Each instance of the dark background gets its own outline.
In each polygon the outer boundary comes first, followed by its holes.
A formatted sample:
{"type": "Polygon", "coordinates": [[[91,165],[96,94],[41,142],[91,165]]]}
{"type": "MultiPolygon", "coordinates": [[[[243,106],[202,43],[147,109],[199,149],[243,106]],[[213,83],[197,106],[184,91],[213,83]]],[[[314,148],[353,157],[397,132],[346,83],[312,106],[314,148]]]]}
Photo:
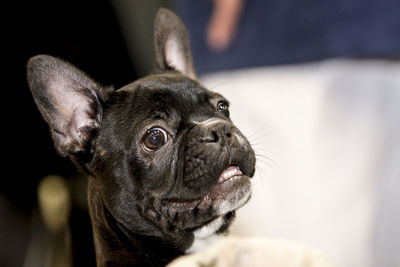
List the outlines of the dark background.
{"type": "Polygon", "coordinates": [[[27,197],[32,194],[31,187],[35,186],[37,179],[51,173],[69,176],[75,172],[73,167],[68,161],[58,157],[49,136],[48,126],[40,116],[39,112],[35,105],[28,87],[26,77],[26,64],[30,57],[39,54],[47,54],[65,59],[81,69],[103,85],[113,85],[117,88],[136,79],[136,75],[127,52],[117,21],[109,1],[100,0],[88,1],[69,0],[48,2],[38,1],[23,2],[23,6],[11,5],[7,9],[14,21],[19,21],[18,25],[14,23],[7,29],[7,38],[2,38],[9,47],[5,51],[6,63],[2,66],[7,66],[5,70],[7,74],[3,76],[3,91],[7,93],[7,98],[3,98],[6,109],[6,118],[8,122],[3,131],[9,136],[7,144],[7,154],[9,161],[5,167],[12,173],[22,177],[28,177],[34,179],[24,179],[24,186],[21,186],[21,179],[1,179],[1,185],[0,190],[19,204],[30,206],[22,198],[19,202],[21,195],[27,197]]]}
{"type": "MultiPolygon", "coordinates": [[[[97,81],[105,85],[113,85],[117,88],[136,79],[136,74],[128,54],[117,20],[110,2],[105,0],[67,1],[5,1],[2,5],[3,29],[2,40],[3,46],[2,61],[3,65],[2,86],[2,128],[4,149],[2,149],[3,173],[0,182],[0,266],[22,266],[29,240],[29,234],[32,211],[37,208],[36,191],[37,185],[41,178],[50,174],[56,174],[67,178],[77,175],[74,167],[68,160],[58,156],[53,146],[47,126],[35,105],[28,87],[26,77],[26,64],[29,58],[38,54],[47,54],[65,59],[80,68],[97,81]]],[[[89,219],[85,211],[73,207],[71,217],[74,258],[74,266],[94,266],[94,256],[89,219]]]]}

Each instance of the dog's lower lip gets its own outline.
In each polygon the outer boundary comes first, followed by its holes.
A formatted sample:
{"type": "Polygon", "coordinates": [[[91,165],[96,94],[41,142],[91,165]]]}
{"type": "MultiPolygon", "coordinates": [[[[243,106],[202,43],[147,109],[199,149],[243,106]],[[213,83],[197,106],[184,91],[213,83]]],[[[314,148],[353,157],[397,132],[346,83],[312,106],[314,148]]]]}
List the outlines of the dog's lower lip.
{"type": "Polygon", "coordinates": [[[230,179],[226,180],[221,183],[218,183],[212,187],[210,191],[206,195],[202,197],[200,201],[197,205],[198,210],[208,210],[206,209],[213,205],[218,205],[218,203],[222,202],[231,194],[235,191],[239,189],[239,188],[250,187],[250,178],[247,176],[242,174],[240,175],[233,175],[230,179]]]}
{"type": "Polygon", "coordinates": [[[233,190],[237,190],[234,188],[239,188],[245,186],[249,187],[250,181],[250,177],[243,174],[237,174],[232,176],[228,179],[214,185],[209,192],[198,199],[185,201],[170,201],[170,208],[175,211],[189,211],[197,208],[200,210],[205,210],[213,204],[213,202],[223,200],[227,195],[231,194],[233,190]]]}
{"type": "Polygon", "coordinates": [[[218,178],[215,185],[211,188],[209,192],[197,199],[183,201],[175,200],[170,200],[169,205],[170,211],[175,212],[190,211],[194,209],[202,210],[206,210],[214,204],[221,201],[231,194],[239,188],[244,187],[250,187],[248,186],[250,178],[241,171],[238,165],[231,165],[224,169],[218,178]]]}

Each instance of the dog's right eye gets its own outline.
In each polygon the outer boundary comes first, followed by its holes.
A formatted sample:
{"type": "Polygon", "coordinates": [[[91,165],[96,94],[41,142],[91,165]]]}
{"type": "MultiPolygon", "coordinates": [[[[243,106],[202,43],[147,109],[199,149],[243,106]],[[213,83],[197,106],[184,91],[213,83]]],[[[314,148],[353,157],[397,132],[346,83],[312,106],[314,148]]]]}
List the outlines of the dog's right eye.
{"type": "Polygon", "coordinates": [[[223,101],[219,101],[217,107],[220,112],[224,114],[224,116],[229,117],[230,113],[229,115],[229,104],[227,102],[223,101]]]}
{"type": "Polygon", "coordinates": [[[144,136],[142,141],[144,148],[148,151],[154,151],[161,147],[161,146],[165,144],[168,138],[167,132],[161,128],[156,127],[149,130],[148,130],[144,136]]]}

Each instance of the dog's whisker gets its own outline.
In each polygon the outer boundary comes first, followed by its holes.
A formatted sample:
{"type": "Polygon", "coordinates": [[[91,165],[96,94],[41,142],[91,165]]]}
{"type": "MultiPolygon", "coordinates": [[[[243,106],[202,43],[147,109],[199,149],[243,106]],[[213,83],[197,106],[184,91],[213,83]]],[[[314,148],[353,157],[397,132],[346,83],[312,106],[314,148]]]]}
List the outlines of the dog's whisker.
{"type": "Polygon", "coordinates": [[[272,135],[263,133],[259,133],[255,132],[257,133],[252,134],[254,135],[248,136],[248,139],[251,141],[266,141],[271,140],[271,136],[272,135]],[[257,137],[257,134],[261,134],[259,135],[257,137]]]}
{"type": "Polygon", "coordinates": [[[258,158],[257,157],[257,161],[261,163],[266,165],[271,168],[275,168],[277,167],[275,163],[272,161],[268,161],[258,158]]]}
{"type": "Polygon", "coordinates": [[[266,143],[262,142],[257,143],[253,142],[250,142],[251,146],[254,147],[259,147],[264,148],[268,145],[266,143]]]}
{"type": "Polygon", "coordinates": [[[264,154],[259,153],[259,151],[255,151],[255,153],[256,157],[263,158],[267,160],[273,161],[274,160],[270,157],[264,154]]]}
{"type": "Polygon", "coordinates": [[[271,155],[271,156],[278,157],[278,154],[275,152],[269,149],[268,149],[264,146],[261,147],[257,146],[252,146],[255,152],[260,154],[261,153],[271,155]]]}
{"type": "Polygon", "coordinates": [[[256,165],[256,173],[259,173],[259,176],[262,178],[267,178],[269,177],[266,173],[264,169],[259,166],[256,165]]]}
{"type": "Polygon", "coordinates": [[[259,151],[255,151],[255,154],[257,161],[265,164],[269,166],[269,167],[276,168],[277,166],[277,165],[274,159],[264,154],[259,153],[259,151]]]}

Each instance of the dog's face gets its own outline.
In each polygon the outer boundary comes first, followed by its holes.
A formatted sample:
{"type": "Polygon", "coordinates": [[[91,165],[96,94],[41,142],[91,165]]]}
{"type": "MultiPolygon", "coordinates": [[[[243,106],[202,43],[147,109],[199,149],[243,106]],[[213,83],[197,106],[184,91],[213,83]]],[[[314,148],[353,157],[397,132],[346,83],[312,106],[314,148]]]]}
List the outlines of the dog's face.
{"type": "Polygon", "coordinates": [[[167,239],[185,235],[217,220],[221,221],[215,231],[224,226],[236,209],[244,204],[250,197],[250,178],[255,173],[255,154],[246,138],[232,123],[229,117],[229,103],[224,97],[205,88],[196,81],[186,32],[181,22],[170,12],[163,10],[157,14],[155,29],[156,60],[154,74],[139,80],[118,90],[107,89],[100,86],[74,67],[58,59],[47,56],[36,56],[28,63],[28,79],[33,96],[45,120],[49,123],[56,148],[61,155],[68,156],[93,178],[94,187],[109,213],[126,229],[132,233],[162,237],[167,239]]]}
{"type": "Polygon", "coordinates": [[[249,178],[254,172],[254,154],[246,139],[229,119],[228,102],[223,97],[204,88],[198,82],[181,75],[158,75],[140,80],[113,93],[108,102],[103,114],[103,125],[96,142],[96,152],[92,164],[93,174],[101,179],[105,189],[103,193],[111,210],[117,212],[113,215],[128,225],[135,227],[136,216],[145,216],[150,224],[146,226],[146,230],[154,232],[153,224],[168,231],[184,231],[193,230],[219,216],[224,215],[245,203],[250,194],[250,183],[249,178]],[[135,211],[138,215],[132,216],[131,211],[135,211]]]}

